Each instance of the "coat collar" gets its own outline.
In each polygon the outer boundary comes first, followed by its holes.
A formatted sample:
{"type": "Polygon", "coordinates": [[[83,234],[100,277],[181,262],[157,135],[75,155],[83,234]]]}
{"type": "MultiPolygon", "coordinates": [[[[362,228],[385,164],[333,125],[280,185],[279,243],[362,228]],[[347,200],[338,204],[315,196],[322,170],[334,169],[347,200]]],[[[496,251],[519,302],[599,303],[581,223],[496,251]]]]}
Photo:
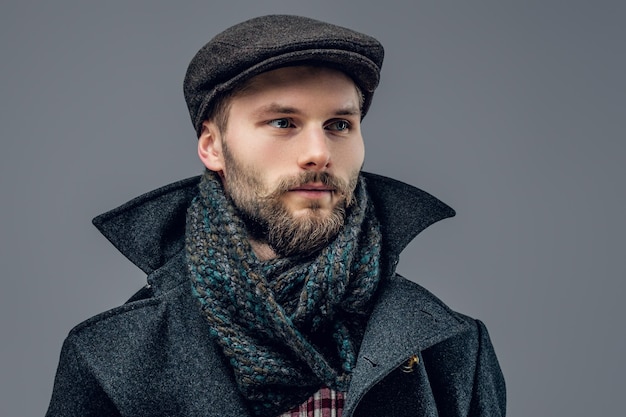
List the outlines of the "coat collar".
{"type": "MultiPolygon", "coordinates": [[[[95,218],[92,222],[106,238],[126,257],[146,273],[150,274],[164,265],[183,248],[187,207],[197,193],[197,187],[200,177],[197,176],[170,184],[142,195],[118,207],[95,218]]],[[[428,193],[399,181],[374,174],[363,173],[382,228],[384,249],[394,266],[400,253],[417,234],[432,224],[445,218],[454,216],[454,210],[428,193]]]]}

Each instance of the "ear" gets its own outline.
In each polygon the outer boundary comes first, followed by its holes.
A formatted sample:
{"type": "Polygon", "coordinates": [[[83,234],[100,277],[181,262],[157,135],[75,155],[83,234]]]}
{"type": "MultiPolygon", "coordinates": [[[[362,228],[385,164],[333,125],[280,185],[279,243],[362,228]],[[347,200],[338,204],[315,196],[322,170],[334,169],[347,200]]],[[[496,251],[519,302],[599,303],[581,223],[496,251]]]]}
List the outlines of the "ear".
{"type": "Polygon", "coordinates": [[[210,170],[220,173],[222,173],[224,169],[224,161],[222,149],[222,139],[220,132],[215,123],[208,121],[204,121],[202,125],[202,130],[198,140],[198,155],[203,164],[210,170]]]}

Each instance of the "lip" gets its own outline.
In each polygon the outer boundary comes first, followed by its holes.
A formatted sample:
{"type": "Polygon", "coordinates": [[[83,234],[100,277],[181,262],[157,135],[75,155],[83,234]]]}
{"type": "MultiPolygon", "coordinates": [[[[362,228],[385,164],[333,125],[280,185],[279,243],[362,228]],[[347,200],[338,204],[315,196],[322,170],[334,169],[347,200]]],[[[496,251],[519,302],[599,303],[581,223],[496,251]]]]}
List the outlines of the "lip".
{"type": "Polygon", "coordinates": [[[290,191],[311,191],[316,192],[325,191],[330,192],[334,191],[334,188],[326,186],[327,185],[321,184],[317,184],[314,183],[310,184],[304,184],[290,189],[290,191]]]}
{"type": "Polygon", "coordinates": [[[290,189],[289,191],[302,197],[310,199],[319,199],[333,193],[335,189],[322,184],[304,184],[290,189]]]}

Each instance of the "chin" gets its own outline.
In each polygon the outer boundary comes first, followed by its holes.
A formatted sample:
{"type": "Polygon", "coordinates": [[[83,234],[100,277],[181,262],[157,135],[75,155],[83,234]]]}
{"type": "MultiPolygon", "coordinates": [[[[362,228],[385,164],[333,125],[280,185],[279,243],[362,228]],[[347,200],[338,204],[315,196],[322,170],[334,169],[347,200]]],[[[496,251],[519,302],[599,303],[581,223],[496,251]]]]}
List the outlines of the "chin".
{"type": "Polygon", "coordinates": [[[316,204],[312,204],[306,207],[293,210],[291,210],[291,213],[294,218],[310,217],[319,218],[326,218],[332,214],[333,208],[320,207],[320,206],[316,204]]]}

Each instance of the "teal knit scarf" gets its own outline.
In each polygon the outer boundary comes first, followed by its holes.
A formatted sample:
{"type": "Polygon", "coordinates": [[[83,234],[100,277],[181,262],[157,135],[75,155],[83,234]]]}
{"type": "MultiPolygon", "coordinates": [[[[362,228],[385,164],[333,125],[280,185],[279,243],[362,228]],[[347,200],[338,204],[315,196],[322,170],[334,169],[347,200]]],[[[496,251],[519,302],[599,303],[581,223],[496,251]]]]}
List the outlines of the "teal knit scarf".
{"type": "Polygon", "coordinates": [[[220,179],[211,172],[206,172],[199,186],[200,192],[188,210],[186,237],[187,262],[193,290],[208,321],[210,331],[231,363],[239,389],[257,416],[275,416],[303,402],[323,385],[339,391],[347,391],[366,322],[380,277],[379,264],[381,241],[380,228],[367,195],[363,178],[359,179],[355,194],[355,201],[346,212],[345,226],[329,245],[310,257],[283,258],[262,262],[256,258],[247,239],[245,227],[231,202],[224,194],[220,179]]]}

